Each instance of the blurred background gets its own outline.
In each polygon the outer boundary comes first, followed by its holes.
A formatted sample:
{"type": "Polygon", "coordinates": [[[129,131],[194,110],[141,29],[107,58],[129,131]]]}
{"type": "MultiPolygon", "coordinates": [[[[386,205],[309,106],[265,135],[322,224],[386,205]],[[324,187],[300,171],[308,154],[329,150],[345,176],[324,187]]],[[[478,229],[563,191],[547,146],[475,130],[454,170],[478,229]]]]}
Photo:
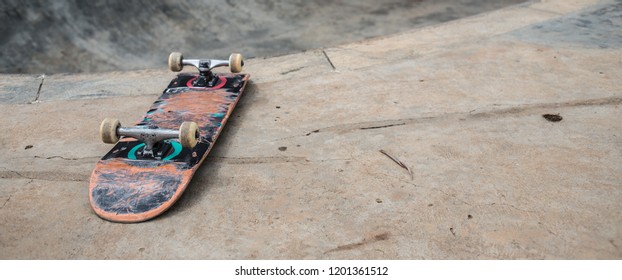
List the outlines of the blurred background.
{"type": "Polygon", "coordinates": [[[526,0],[422,0],[418,1],[400,0],[318,0],[314,1],[304,0],[205,1],[191,0],[171,1],[161,0],[139,1],[87,1],[1,0],[0,5],[0,56],[0,73],[43,73],[92,72],[160,68],[166,67],[166,60],[170,51],[182,51],[187,57],[206,58],[227,58],[230,52],[242,52],[247,58],[258,57],[270,57],[312,49],[335,46],[345,43],[402,32],[418,27],[444,22],[520,3],[526,0]]]}

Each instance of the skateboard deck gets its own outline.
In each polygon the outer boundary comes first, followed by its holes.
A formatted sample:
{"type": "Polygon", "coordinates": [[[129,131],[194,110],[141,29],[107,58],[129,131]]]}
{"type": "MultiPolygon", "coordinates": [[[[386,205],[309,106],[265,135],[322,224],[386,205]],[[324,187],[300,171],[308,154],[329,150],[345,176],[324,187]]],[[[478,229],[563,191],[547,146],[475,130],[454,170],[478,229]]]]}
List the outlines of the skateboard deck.
{"type": "Polygon", "coordinates": [[[192,148],[183,147],[179,139],[169,139],[161,141],[157,158],[142,155],[141,151],[145,148],[145,143],[133,137],[122,136],[110,151],[97,162],[91,177],[89,187],[89,198],[92,208],[98,216],[107,220],[119,222],[141,222],[157,216],[165,211],[177,201],[187,187],[193,176],[212,148],[240,98],[249,78],[249,74],[214,74],[217,79],[212,87],[195,87],[192,82],[198,78],[198,74],[182,73],[173,79],[163,93],[153,104],[136,126],[150,128],[156,131],[166,129],[173,130],[179,128],[183,122],[195,122],[198,127],[196,145],[192,148]]]}

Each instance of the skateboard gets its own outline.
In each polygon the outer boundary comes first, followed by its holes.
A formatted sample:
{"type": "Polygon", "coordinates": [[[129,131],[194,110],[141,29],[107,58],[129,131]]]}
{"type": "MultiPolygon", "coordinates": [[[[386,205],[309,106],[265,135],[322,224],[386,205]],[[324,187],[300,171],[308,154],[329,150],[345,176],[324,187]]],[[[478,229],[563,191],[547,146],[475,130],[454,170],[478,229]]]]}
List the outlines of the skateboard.
{"type": "Polygon", "coordinates": [[[171,207],[180,197],[187,187],[193,176],[212,148],[243,92],[249,78],[249,74],[239,74],[244,64],[241,54],[231,54],[228,60],[202,59],[185,59],[181,53],[174,52],[169,55],[168,64],[171,71],[180,72],[185,65],[198,69],[198,73],[179,73],[135,126],[123,127],[117,119],[105,118],[100,126],[100,135],[104,143],[114,144],[113,148],[97,162],[90,179],[89,190],[89,199],[92,208],[97,215],[106,220],[117,222],[139,222],[148,220],[161,214],[171,207]],[[229,67],[231,73],[224,74],[211,72],[215,67],[229,67]]]}

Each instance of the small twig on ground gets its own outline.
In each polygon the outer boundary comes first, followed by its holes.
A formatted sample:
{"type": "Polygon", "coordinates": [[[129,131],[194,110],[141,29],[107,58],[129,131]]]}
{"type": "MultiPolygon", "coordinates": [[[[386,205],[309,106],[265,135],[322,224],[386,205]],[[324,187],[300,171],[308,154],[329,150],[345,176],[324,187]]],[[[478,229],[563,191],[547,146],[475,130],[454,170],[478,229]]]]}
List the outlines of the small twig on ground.
{"type": "Polygon", "coordinates": [[[388,157],[396,163],[401,167],[405,169],[409,172],[412,181],[413,180],[414,180],[413,174],[411,170],[411,169],[398,159],[395,157],[389,154],[385,151],[381,149],[380,152],[388,157]]]}

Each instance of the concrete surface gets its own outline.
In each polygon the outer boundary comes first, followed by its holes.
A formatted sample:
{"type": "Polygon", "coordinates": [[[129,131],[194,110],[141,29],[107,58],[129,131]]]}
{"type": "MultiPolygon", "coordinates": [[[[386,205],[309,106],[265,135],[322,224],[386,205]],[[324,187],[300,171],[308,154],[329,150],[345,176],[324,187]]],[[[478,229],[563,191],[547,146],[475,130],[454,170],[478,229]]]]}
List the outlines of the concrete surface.
{"type": "Polygon", "coordinates": [[[347,0],[337,1],[315,0],[258,0],[214,1],[180,0],[176,1],[158,0],[125,1],[115,0],[82,1],[68,0],[51,2],[44,0],[2,0],[0,4],[0,15],[2,22],[0,31],[0,73],[50,73],[113,71],[166,67],[166,58],[161,54],[179,51],[201,57],[227,57],[232,52],[242,52],[248,57],[268,57],[332,46],[413,29],[413,28],[452,20],[524,2],[526,0],[383,0],[347,0]]]}
{"type": "Polygon", "coordinates": [[[452,22],[367,41],[279,57],[246,61],[253,80],[207,162],[203,165],[178,203],[160,218],[140,224],[116,224],[99,219],[90,209],[87,194],[88,179],[95,163],[110,147],[98,141],[98,124],[104,117],[113,116],[128,124],[139,119],[174,75],[164,69],[96,74],[29,76],[3,75],[0,84],[0,112],[4,132],[0,138],[0,259],[473,259],[622,259],[622,80],[622,1],[571,1],[551,0],[534,2],[452,22]],[[397,158],[412,170],[413,175],[383,154],[380,149],[397,158]],[[558,114],[564,119],[554,123],[542,117],[546,114],[558,114]]]}

